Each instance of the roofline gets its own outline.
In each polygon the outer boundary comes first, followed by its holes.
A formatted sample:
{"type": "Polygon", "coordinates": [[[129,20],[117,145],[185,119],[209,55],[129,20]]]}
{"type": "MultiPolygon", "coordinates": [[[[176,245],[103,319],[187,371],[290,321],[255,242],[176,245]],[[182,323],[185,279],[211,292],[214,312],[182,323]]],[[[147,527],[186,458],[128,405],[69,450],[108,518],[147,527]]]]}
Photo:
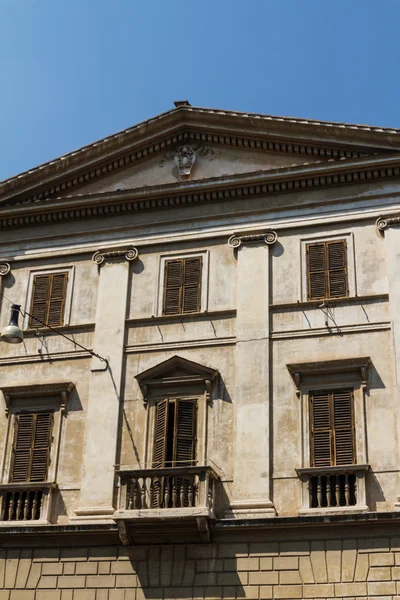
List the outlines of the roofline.
{"type": "MultiPolygon", "coordinates": [[[[270,122],[275,124],[284,123],[298,125],[309,125],[313,127],[330,128],[341,131],[346,130],[353,130],[361,132],[368,132],[376,135],[383,134],[397,137],[400,133],[400,129],[394,128],[387,128],[358,124],[306,119],[301,118],[270,115],[229,110],[224,110],[191,106],[179,106],[140,122],[131,127],[127,128],[70,152],[6,179],[0,182],[0,193],[5,192],[7,188],[11,186],[19,189],[19,183],[24,184],[31,176],[35,176],[40,172],[55,166],[56,173],[60,172],[58,168],[63,162],[68,163],[69,159],[79,155],[85,155],[97,147],[117,140],[133,133],[141,128],[150,126],[173,115],[182,114],[212,115],[253,119],[270,122]]],[[[397,146],[398,142],[393,140],[391,144],[383,143],[382,148],[392,148],[397,146]]],[[[326,140],[326,144],[332,140],[326,140]]],[[[360,146],[364,141],[360,140],[360,146]]]]}

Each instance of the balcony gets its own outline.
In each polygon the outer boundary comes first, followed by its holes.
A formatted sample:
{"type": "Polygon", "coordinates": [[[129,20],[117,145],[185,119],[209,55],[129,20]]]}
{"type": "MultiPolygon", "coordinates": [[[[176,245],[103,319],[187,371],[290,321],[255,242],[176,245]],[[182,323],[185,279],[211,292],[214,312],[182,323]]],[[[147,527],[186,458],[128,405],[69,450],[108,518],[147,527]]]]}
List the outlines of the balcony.
{"type": "Polygon", "coordinates": [[[19,522],[25,524],[34,522],[42,524],[49,522],[49,512],[52,496],[57,484],[39,482],[41,483],[12,483],[0,485],[0,494],[1,500],[0,519],[2,522],[15,523],[19,522]]]}
{"type": "Polygon", "coordinates": [[[345,465],[347,466],[303,468],[296,470],[303,484],[303,508],[298,512],[301,514],[335,512],[364,512],[368,509],[365,498],[365,474],[369,469],[369,465],[345,465]]]}
{"type": "Polygon", "coordinates": [[[179,523],[178,535],[182,533],[183,538],[192,541],[193,535],[200,536],[201,541],[210,541],[209,522],[215,518],[218,492],[219,476],[211,466],[196,466],[192,467],[179,467],[136,470],[117,470],[120,479],[119,500],[119,508],[113,517],[118,523],[121,538],[124,543],[134,543],[140,531],[150,531],[160,539],[164,540],[169,537],[169,533],[177,533],[176,527],[179,523]]]}

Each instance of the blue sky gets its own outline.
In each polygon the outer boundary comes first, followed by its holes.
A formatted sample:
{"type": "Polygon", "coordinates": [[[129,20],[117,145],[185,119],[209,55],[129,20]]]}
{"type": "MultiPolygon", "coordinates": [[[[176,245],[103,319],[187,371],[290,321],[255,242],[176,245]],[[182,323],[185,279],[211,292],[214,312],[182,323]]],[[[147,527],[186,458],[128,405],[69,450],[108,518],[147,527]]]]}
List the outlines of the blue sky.
{"type": "Polygon", "coordinates": [[[1,145],[0,180],[11,176],[171,108],[175,99],[188,99],[193,105],[290,116],[400,127],[399,29],[400,25],[400,0],[14,0],[0,0],[0,133],[1,145]]]}

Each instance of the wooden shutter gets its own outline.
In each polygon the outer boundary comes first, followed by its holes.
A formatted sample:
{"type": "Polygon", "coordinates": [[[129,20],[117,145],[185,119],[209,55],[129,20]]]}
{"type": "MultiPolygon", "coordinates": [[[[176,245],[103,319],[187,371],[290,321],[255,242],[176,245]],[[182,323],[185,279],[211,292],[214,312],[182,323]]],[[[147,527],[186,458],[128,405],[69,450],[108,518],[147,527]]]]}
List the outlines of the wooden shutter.
{"type": "Polygon", "coordinates": [[[53,412],[42,412],[44,413],[25,414],[23,413],[15,416],[15,424],[11,476],[11,482],[37,482],[46,481],[49,462],[50,458],[51,438],[53,419],[53,412]]]}
{"type": "Polygon", "coordinates": [[[196,436],[196,427],[197,405],[196,399],[177,399],[175,403],[175,422],[174,439],[173,458],[174,466],[194,466],[195,462],[196,436]]]}
{"type": "Polygon", "coordinates": [[[201,286],[202,264],[202,259],[200,256],[195,258],[185,259],[184,264],[184,284],[183,289],[182,312],[185,313],[200,312],[201,296],[201,286]]]}
{"type": "Polygon", "coordinates": [[[153,461],[152,468],[161,468],[165,466],[166,455],[167,439],[168,411],[168,399],[161,401],[156,404],[156,412],[155,427],[153,453],[153,461]]]}
{"type": "Polygon", "coordinates": [[[332,435],[330,411],[330,398],[328,392],[317,392],[310,394],[310,410],[311,432],[311,465],[315,467],[332,466],[332,435]]]}
{"type": "Polygon", "coordinates": [[[332,392],[334,429],[334,443],[335,465],[346,465],[355,463],[355,434],[353,410],[353,392],[349,390],[332,392]]]}
{"type": "Polygon", "coordinates": [[[307,267],[308,289],[308,300],[323,299],[348,296],[347,261],[345,240],[336,240],[311,244],[307,244],[307,267]]]}
{"type": "Polygon", "coordinates": [[[183,272],[184,268],[183,264],[183,260],[175,260],[173,261],[166,261],[165,265],[164,296],[164,307],[163,314],[168,315],[179,314],[181,311],[181,301],[183,277],[183,272]]]}
{"type": "Polygon", "coordinates": [[[163,309],[163,314],[168,315],[199,312],[201,305],[201,288],[202,266],[202,257],[189,258],[176,260],[166,261],[165,265],[163,309]]]}
{"type": "Polygon", "coordinates": [[[353,390],[338,390],[318,392],[310,394],[311,452],[311,466],[319,467],[355,464],[355,435],[353,405],[353,390]]]}
{"type": "Polygon", "coordinates": [[[35,275],[33,283],[33,289],[31,307],[30,327],[41,327],[43,323],[54,327],[61,326],[63,323],[67,286],[68,278],[68,272],[45,275],[35,275]]]}

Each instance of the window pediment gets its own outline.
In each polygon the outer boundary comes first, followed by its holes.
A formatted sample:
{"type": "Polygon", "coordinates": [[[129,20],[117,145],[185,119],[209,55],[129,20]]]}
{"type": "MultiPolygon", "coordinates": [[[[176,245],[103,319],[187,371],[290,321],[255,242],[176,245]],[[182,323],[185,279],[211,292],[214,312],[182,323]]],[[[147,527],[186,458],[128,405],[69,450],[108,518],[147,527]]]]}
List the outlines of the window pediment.
{"type": "Polygon", "coordinates": [[[139,384],[146,402],[150,391],[153,388],[167,387],[172,385],[177,386],[193,384],[202,384],[209,393],[211,389],[211,382],[215,380],[218,375],[218,371],[213,369],[178,356],[173,357],[139,374],[135,377],[139,384]]]}

